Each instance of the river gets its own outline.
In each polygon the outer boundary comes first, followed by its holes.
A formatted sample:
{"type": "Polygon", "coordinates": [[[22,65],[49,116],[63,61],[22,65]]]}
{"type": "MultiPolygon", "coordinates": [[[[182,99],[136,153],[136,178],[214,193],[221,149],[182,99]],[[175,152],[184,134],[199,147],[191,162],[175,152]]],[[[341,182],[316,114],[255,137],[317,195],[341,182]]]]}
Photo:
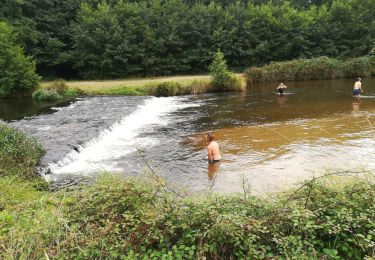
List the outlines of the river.
{"type": "MultiPolygon", "coordinates": [[[[37,138],[46,147],[46,154],[42,161],[44,167],[50,169],[47,179],[58,181],[74,176],[93,176],[100,172],[108,171],[132,176],[145,175],[146,167],[143,158],[162,176],[170,182],[194,192],[212,190],[222,193],[242,192],[244,184],[255,194],[262,194],[284,189],[311,176],[316,176],[328,171],[375,169],[375,116],[375,79],[363,79],[364,95],[359,100],[351,96],[353,80],[343,80],[287,82],[287,93],[283,96],[276,95],[276,84],[262,84],[256,85],[241,93],[224,93],[162,98],[148,97],[84,97],[60,106],[33,110],[34,114],[0,114],[2,118],[37,138]],[[217,165],[208,165],[206,159],[206,143],[204,137],[208,131],[213,132],[222,149],[223,161],[217,165]],[[29,117],[18,120],[25,115],[29,117]]],[[[0,107],[5,111],[3,103],[0,107]]]]}

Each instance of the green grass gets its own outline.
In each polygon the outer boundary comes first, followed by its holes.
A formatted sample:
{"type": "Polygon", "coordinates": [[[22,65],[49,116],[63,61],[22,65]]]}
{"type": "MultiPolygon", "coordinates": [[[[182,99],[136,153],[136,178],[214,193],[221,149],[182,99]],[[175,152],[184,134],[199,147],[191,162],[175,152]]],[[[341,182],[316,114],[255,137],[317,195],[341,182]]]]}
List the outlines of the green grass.
{"type": "MultiPolygon", "coordinates": [[[[179,90],[173,93],[174,95],[195,94],[207,93],[213,91],[211,84],[211,80],[210,76],[204,75],[196,75],[194,76],[186,76],[164,77],[144,79],[131,79],[103,81],[66,81],[69,90],[82,94],[95,95],[155,95],[159,86],[165,83],[171,84],[178,84],[179,90]]],[[[246,86],[243,78],[241,74],[238,74],[234,76],[237,79],[234,86],[227,88],[231,90],[243,90],[246,86]]],[[[53,83],[49,82],[41,82],[41,88],[43,89],[47,88],[53,83]]]]}
{"type": "Polygon", "coordinates": [[[353,58],[344,61],[326,57],[322,57],[309,59],[298,59],[290,61],[280,62],[272,62],[268,65],[261,67],[251,67],[245,71],[245,76],[247,84],[249,85],[260,82],[270,82],[293,81],[328,79],[342,78],[365,77],[375,75],[375,61],[374,57],[368,56],[353,58]]]}
{"type": "Polygon", "coordinates": [[[280,194],[272,198],[260,198],[242,194],[226,196],[215,195],[185,198],[181,198],[168,191],[162,183],[143,183],[133,179],[126,179],[105,175],[97,183],[72,191],[62,191],[55,193],[39,190],[32,180],[24,181],[9,177],[1,178],[0,183],[3,204],[0,213],[0,258],[40,258],[46,256],[58,259],[72,259],[120,258],[133,259],[141,257],[174,259],[178,258],[195,259],[204,257],[210,259],[222,258],[226,259],[235,258],[263,259],[268,258],[329,258],[362,259],[366,256],[374,256],[373,250],[375,234],[375,186],[370,182],[360,181],[342,182],[322,180],[308,183],[294,193],[280,194]]]}

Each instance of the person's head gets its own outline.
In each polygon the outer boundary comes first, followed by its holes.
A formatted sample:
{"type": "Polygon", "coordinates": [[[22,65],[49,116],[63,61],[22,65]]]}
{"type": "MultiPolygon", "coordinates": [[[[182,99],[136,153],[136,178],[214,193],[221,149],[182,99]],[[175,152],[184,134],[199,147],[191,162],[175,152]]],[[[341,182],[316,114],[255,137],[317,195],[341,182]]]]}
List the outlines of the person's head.
{"type": "Polygon", "coordinates": [[[211,133],[207,133],[206,138],[207,141],[210,142],[214,140],[214,135],[211,133]]]}
{"type": "Polygon", "coordinates": [[[356,79],[359,81],[361,81],[361,78],[359,77],[356,79]]]}

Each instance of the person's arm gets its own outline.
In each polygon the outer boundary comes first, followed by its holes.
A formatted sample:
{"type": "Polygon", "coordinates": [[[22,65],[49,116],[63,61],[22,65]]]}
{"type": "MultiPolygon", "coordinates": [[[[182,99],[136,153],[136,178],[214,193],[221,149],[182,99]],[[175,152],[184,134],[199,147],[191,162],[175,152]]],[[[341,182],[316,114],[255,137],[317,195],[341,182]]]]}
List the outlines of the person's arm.
{"type": "Polygon", "coordinates": [[[213,159],[212,152],[212,148],[210,147],[206,148],[208,149],[208,161],[212,161],[213,159]]]}

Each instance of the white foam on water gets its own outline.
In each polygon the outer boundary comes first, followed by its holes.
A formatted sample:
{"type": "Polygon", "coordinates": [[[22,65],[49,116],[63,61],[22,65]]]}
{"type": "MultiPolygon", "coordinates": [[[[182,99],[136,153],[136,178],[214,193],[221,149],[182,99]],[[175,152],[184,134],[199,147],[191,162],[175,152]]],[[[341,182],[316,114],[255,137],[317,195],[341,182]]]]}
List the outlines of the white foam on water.
{"type": "Polygon", "coordinates": [[[49,179],[54,179],[53,175],[64,174],[78,174],[83,175],[105,171],[117,171],[116,167],[113,161],[137,150],[137,148],[142,148],[154,145],[159,142],[155,138],[149,137],[139,137],[139,133],[150,133],[156,127],[168,124],[170,119],[167,115],[173,112],[187,107],[198,106],[195,104],[188,104],[181,102],[181,98],[170,97],[166,98],[155,98],[155,97],[145,101],[144,105],[139,105],[137,109],[132,113],[113,125],[108,129],[102,131],[98,137],[90,141],[78,149],[79,151],[73,150],[64,158],[57,163],[49,165],[52,174],[45,177],[49,179]]]}

